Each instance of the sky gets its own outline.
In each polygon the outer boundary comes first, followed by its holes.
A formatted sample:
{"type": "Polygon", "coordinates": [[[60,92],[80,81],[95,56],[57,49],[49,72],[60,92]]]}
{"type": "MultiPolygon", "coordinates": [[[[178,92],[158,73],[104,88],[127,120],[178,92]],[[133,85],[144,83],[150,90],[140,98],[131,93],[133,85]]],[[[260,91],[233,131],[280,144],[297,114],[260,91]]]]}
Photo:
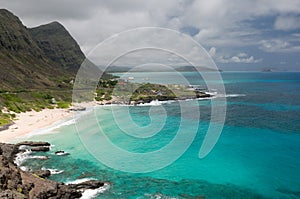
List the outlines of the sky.
{"type": "MultiPolygon", "coordinates": [[[[251,71],[267,69],[294,71],[300,71],[300,0],[294,0],[184,0],[112,0],[39,0],[0,0],[0,6],[9,10],[19,17],[25,26],[33,27],[54,21],[58,21],[63,24],[79,44],[84,53],[88,54],[96,45],[115,34],[135,28],[146,27],[158,27],[171,29],[187,35],[204,47],[220,69],[225,70],[244,70],[251,71]]],[[[136,35],[135,40],[142,40],[145,35],[136,35]]]]}

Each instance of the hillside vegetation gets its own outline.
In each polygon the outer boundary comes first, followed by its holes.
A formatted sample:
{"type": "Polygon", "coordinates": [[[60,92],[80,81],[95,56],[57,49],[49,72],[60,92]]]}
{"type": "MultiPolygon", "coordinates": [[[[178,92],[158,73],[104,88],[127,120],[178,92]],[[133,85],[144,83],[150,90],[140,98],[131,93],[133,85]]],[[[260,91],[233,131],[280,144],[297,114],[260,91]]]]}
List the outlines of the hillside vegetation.
{"type": "MultiPolygon", "coordinates": [[[[71,102],[72,89],[76,73],[85,59],[85,56],[77,43],[63,25],[57,22],[54,22],[33,28],[28,28],[24,26],[19,18],[9,11],[5,9],[0,9],[0,103],[0,125],[8,124],[15,114],[2,113],[5,106],[10,111],[17,113],[32,110],[40,110],[44,108],[63,107],[68,107],[71,102]]],[[[90,67],[97,68],[93,63],[89,62],[90,67]]],[[[109,78],[110,76],[105,74],[104,77],[109,78]]]]}

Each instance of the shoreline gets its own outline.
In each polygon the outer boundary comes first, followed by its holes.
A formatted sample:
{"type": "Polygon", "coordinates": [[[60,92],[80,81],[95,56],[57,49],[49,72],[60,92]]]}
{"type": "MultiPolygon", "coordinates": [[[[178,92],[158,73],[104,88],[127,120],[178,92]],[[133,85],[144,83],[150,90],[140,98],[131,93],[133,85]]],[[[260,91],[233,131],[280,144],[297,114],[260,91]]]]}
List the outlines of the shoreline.
{"type": "Polygon", "coordinates": [[[15,144],[0,143],[0,170],[1,176],[4,180],[1,181],[0,194],[0,198],[51,198],[55,199],[62,198],[92,198],[100,193],[102,193],[110,188],[110,183],[94,179],[85,178],[84,180],[76,181],[71,181],[69,184],[47,179],[53,174],[51,170],[41,168],[29,171],[23,170],[17,162],[18,156],[28,152],[45,152],[50,149],[51,144],[48,142],[29,142],[26,141],[15,144]],[[40,148],[46,149],[48,150],[35,150],[40,148]],[[21,148],[26,148],[26,152],[21,148]]]}
{"type": "Polygon", "coordinates": [[[52,125],[60,121],[70,118],[74,115],[74,112],[69,110],[70,109],[60,109],[54,108],[56,109],[44,109],[38,112],[34,111],[24,112],[17,114],[16,113],[16,117],[13,121],[13,122],[7,129],[0,131],[0,142],[5,143],[12,143],[18,139],[24,137],[32,132],[40,130],[52,125]]]}
{"type": "Polygon", "coordinates": [[[153,100],[148,103],[125,104],[119,103],[115,103],[114,99],[110,100],[106,100],[101,102],[92,101],[94,102],[87,102],[77,103],[70,107],[66,109],[60,109],[56,108],[52,109],[44,109],[38,112],[34,111],[35,110],[20,113],[16,114],[16,117],[11,124],[7,125],[8,126],[0,131],[0,143],[13,143],[27,137],[29,134],[29,138],[31,133],[36,132],[60,123],[68,120],[75,116],[78,111],[86,110],[86,108],[97,106],[117,105],[136,106],[142,106],[149,105],[151,106],[160,105],[164,103],[180,101],[193,100],[198,100],[211,99],[212,95],[209,97],[198,98],[192,99],[183,99],[167,100],[163,101],[153,100]]]}

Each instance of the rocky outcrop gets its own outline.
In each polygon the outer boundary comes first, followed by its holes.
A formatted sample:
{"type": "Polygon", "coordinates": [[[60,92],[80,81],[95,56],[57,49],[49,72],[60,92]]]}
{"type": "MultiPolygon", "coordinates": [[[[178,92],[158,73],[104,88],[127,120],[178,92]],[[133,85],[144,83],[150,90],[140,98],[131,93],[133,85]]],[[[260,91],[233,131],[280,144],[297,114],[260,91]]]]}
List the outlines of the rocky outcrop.
{"type": "Polygon", "coordinates": [[[6,130],[10,128],[9,127],[14,123],[9,123],[11,124],[5,124],[7,125],[0,126],[0,131],[6,130]]]}
{"type": "Polygon", "coordinates": [[[46,146],[38,146],[40,147],[35,147],[31,148],[31,151],[36,152],[40,151],[45,152],[50,150],[50,148],[46,146]]]}
{"type": "Polygon", "coordinates": [[[50,170],[36,170],[38,171],[34,171],[34,174],[42,178],[46,178],[50,176],[51,174],[50,170]]]}
{"type": "Polygon", "coordinates": [[[16,154],[19,152],[19,146],[12,144],[6,144],[0,143],[0,155],[3,155],[8,161],[13,162],[14,159],[16,154]]]}
{"type": "Polygon", "coordinates": [[[58,150],[60,151],[57,151],[56,150],[55,155],[62,156],[70,155],[71,154],[62,150],[58,150]]]}
{"type": "Polygon", "coordinates": [[[0,143],[0,199],[44,199],[48,198],[55,199],[66,199],[79,198],[82,196],[82,192],[88,189],[96,189],[103,186],[105,184],[103,182],[95,180],[83,182],[84,183],[66,185],[62,183],[44,179],[50,175],[50,170],[45,170],[37,171],[32,174],[21,170],[12,162],[16,154],[20,151],[19,146],[23,145],[39,147],[43,147],[43,144],[48,145],[47,143],[37,142],[24,142],[16,145],[10,144],[6,144],[0,143]]]}
{"type": "Polygon", "coordinates": [[[34,152],[40,152],[38,151],[45,152],[50,150],[50,143],[46,142],[38,141],[39,142],[27,141],[23,141],[25,142],[21,142],[15,145],[20,146],[26,146],[30,147],[30,150],[34,152]]]}
{"type": "Polygon", "coordinates": [[[204,92],[196,92],[196,98],[207,98],[212,97],[212,95],[204,92]]]}
{"type": "Polygon", "coordinates": [[[82,190],[91,189],[96,189],[100,187],[104,186],[104,183],[100,181],[96,180],[88,180],[90,181],[86,181],[78,184],[70,184],[69,186],[75,189],[84,189],[82,190]]]}
{"type": "Polygon", "coordinates": [[[20,146],[22,145],[35,147],[44,146],[50,146],[50,143],[46,142],[38,141],[39,142],[28,141],[24,141],[19,143],[16,145],[20,146]]]}

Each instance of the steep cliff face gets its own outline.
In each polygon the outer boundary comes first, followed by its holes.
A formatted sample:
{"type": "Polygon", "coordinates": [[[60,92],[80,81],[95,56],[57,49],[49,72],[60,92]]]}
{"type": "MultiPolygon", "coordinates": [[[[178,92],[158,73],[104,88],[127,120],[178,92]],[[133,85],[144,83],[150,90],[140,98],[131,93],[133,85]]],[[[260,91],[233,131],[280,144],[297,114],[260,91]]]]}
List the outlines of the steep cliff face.
{"type": "Polygon", "coordinates": [[[77,71],[85,57],[77,43],[63,26],[57,22],[55,22],[30,29],[26,28],[22,23],[19,18],[7,10],[3,9],[0,9],[0,79],[1,77],[0,86],[1,89],[15,89],[54,88],[59,84],[58,79],[74,77],[77,71]]]}
{"type": "Polygon", "coordinates": [[[85,57],[76,41],[72,37],[66,29],[60,23],[56,22],[52,22],[52,23],[40,26],[35,28],[29,29],[30,34],[31,33],[32,37],[39,47],[48,58],[59,65],[64,69],[73,72],[78,70],[85,57]]]}
{"type": "Polygon", "coordinates": [[[13,52],[17,53],[22,52],[28,54],[32,54],[34,53],[39,56],[42,54],[41,50],[39,49],[37,45],[32,39],[30,34],[27,29],[17,17],[7,10],[3,9],[0,9],[0,42],[1,50],[4,50],[13,52]]]}
{"type": "MultiPolygon", "coordinates": [[[[1,87],[6,89],[13,88],[21,88],[34,87],[36,88],[46,86],[55,86],[54,82],[50,81],[47,77],[49,74],[46,69],[50,67],[54,63],[48,62],[47,57],[43,53],[31,36],[27,29],[18,18],[8,11],[1,8],[0,13],[0,76],[1,80],[0,85],[1,87]]],[[[54,70],[53,73],[60,74],[57,70],[54,70]]]]}

